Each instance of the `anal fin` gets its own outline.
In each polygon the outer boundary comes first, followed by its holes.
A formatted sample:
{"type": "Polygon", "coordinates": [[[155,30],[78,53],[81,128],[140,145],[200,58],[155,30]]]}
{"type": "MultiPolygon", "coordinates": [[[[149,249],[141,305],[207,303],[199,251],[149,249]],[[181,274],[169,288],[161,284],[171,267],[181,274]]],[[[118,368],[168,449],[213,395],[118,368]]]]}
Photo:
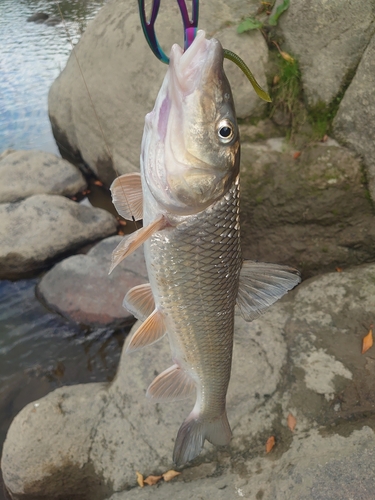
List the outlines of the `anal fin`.
{"type": "Polygon", "coordinates": [[[138,173],[129,173],[117,177],[113,182],[110,188],[112,196],[112,201],[117,211],[124,219],[137,221],[143,219],[143,199],[141,179],[141,175],[138,173]]]}
{"type": "Polygon", "coordinates": [[[174,401],[184,399],[188,397],[195,392],[195,388],[196,386],[194,380],[183,370],[176,363],[156,377],[147,390],[146,396],[156,402],[174,401]]]}
{"type": "Polygon", "coordinates": [[[153,344],[165,335],[166,331],[165,323],[163,314],[159,311],[156,308],[151,315],[146,319],[136,331],[133,335],[127,347],[126,352],[132,352],[137,350],[143,347],[153,344]]]}
{"type": "Polygon", "coordinates": [[[140,246],[157,231],[163,229],[169,225],[165,217],[162,215],[155,220],[147,226],[139,229],[133,233],[129,236],[124,238],[115,249],[112,254],[112,262],[110,267],[109,274],[111,273],[120,262],[133,252],[140,246]]]}
{"type": "Polygon", "coordinates": [[[237,301],[241,314],[246,321],[251,321],[261,314],[264,310],[278,300],[286,293],[297,285],[301,281],[300,274],[296,269],[287,266],[249,261],[244,261],[240,275],[238,296],[237,301]]]}
{"type": "Polygon", "coordinates": [[[150,284],[146,282],[146,284],[139,285],[132,288],[125,296],[123,303],[123,307],[125,308],[139,320],[144,321],[147,317],[151,315],[155,308],[155,303],[153,295],[150,284]]]}

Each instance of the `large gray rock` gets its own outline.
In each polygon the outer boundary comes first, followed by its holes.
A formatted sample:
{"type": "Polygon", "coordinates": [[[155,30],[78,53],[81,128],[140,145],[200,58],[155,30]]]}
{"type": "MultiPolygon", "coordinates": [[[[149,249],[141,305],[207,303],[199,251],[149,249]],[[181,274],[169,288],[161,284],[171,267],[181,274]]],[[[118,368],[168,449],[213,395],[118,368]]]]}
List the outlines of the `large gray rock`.
{"type": "MultiPolygon", "coordinates": [[[[90,23],[62,73],[52,85],[49,96],[49,112],[54,134],[64,156],[69,152],[70,158],[83,159],[89,167],[108,185],[116,174],[121,174],[138,169],[141,141],[145,115],[153,109],[155,100],[166,71],[166,66],[156,59],[146,43],[140,25],[137,3],[114,0],[103,7],[94,21],[90,23]],[[90,93],[89,97],[76,60],[77,56],[90,93]]],[[[261,86],[266,87],[265,65],[268,59],[268,49],[263,37],[259,32],[242,35],[237,35],[235,23],[239,15],[248,10],[237,1],[235,10],[224,0],[212,2],[202,2],[200,9],[200,27],[223,42],[226,47],[237,52],[248,64],[261,86]]],[[[233,63],[225,62],[236,103],[237,113],[241,117],[263,113],[265,104],[258,98],[243,74],[233,63]]],[[[183,33],[177,3],[162,4],[157,25],[157,32],[162,45],[168,53],[173,42],[181,43],[183,33]]]]}
{"type": "MultiPolygon", "coordinates": [[[[289,9],[280,17],[279,27],[286,42],[285,48],[297,57],[301,70],[304,92],[309,105],[313,106],[321,102],[329,105],[351,77],[357,66],[375,30],[375,13],[373,0],[364,2],[360,1],[334,0],[293,0],[290,4],[289,9]]],[[[275,10],[282,1],[279,0],[275,5],[275,10]]]]}
{"type": "Polygon", "coordinates": [[[117,221],[112,215],[102,209],[86,207],[61,196],[53,195],[34,195],[20,202],[0,205],[0,279],[15,279],[40,270],[62,255],[71,252],[84,245],[115,233],[117,228],[117,221]]]}
{"type": "Polygon", "coordinates": [[[336,137],[345,143],[362,157],[366,166],[369,188],[373,202],[375,203],[375,145],[374,141],[375,133],[375,89],[373,79],[375,72],[375,64],[374,60],[375,46],[375,37],[373,37],[366,50],[357,70],[355,77],[346,92],[334,121],[334,130],[336,137]]]}
{"type": "Polygon", "coordinates": [[[14,202],[26,198],[35,194],[55,194],[67,196],[72,196],[85,189],[87,185],[84,178],[77,168],[65,160],[49,153],[33,150],[28,151],[14,151],[0,159],[0,203],[5,203],[14,202]]]}
{"type": "Polygon", "coordinates": [[[240,497],[268,500],[337,500],[337,491],[343,491],[343,499],[355,498],[369,500],[373,498],[372,484],[374,468],[371,458],[375,444],[374,426],[375,356],[371,350],[361,355],[361,341],[373,319],[375,304],[375,264],[340,273],[332,273],[306,281],[257,320],[248,324],[237,316],[232,376],[228,394],[228,413],[234,436],[229,447],[217,449],[207,444],[203,453],[172,483],[138,490],[135,472],[158,475],[172,467],[171,456],[177,429],[193,405],[193,401],[152,405],[145,400],[144,393],[151,380],[171,363],[169,348],[164,340],[133,355],[123,355],[115,381],[111,385],[94,384],[61,388],[25,408],[11,424],[3,450],[2,466],[5,483],[13,498],[19,500],[68,498],[78,492],[82,499],[98,500],[112,496],[110,500],[161,498],[187,499],[200,497],[230,499],[240,497]],[[265,454],[265,443],[272,434],[276,439],[276,446],[269,454],[265,454]],[[293,413],[297,423],[294,433],[287,427],[288,413],[293,413]]]}
{"type": "Polygon", "coordinates": [[[147,274],[142,247],[138,249],[118,266],[112,273],[108,275],[112,252],[123,238],[119,236],[113,236],[98,243],[86,254],[72,256],[55,265],[51,270],[44,275],[38,286],[38,292],[50,308],[79,323],[95,325],[111,325],[115,326],[127,324],[134,322],[132,314],[122,307],[122,299],[128,290],[137,285],[147,282],[147,274]]]}
{"type": "Polygon", "coordinates": [[[361,162],[351,151],[338,145],[335,141],[329,140],[325,143],[315,143],[304,148],[298,158],[294,158],[294,151],[284,139],[273,138],[262,142],[242,144],[241,179],[241,229],[242,245],[245,257],[257,260],[289,264],[300,269],[305,277],[332,270],[336,267],[345,267],[375,260],[375,215],[363,179],[361,162]]]}

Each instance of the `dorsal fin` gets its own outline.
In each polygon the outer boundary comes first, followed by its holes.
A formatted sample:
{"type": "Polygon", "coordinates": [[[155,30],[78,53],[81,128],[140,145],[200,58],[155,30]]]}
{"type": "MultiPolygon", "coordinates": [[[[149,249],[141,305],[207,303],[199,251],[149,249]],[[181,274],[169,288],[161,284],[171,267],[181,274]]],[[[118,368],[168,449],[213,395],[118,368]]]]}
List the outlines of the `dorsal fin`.
{"type": "Polygon", "coordinates": [[[143,199],[141,179],[141,175],[138,173],[129,173],[117,177],[113,182],[110,188],[112,196],[112,201],[117,211],[124,219],[137,221],[143,219],[143,199]]]}
{"type": "Polygon", "coordinates": [[[172,401],[184,399],[188,397],[195,392],[195,388],[196,386],[194,380],[183,370],[176,364],[174,364],[156,377],[147,390],[146,396],[156,402],[160,401],[172,401]]]}
{"type": "Polygon", "coordinates": [[[133,335],[127,347],[126,352],[132,352],[137,350],[141,348],[154,343],[164,336],[166,332],[164,317],[162,313],[156,309],[155,309],[153,313],[148,317],[136,331],[133,335]]]}
{"type": "Polygon", "coordinates": [[[237,301],[241,314],[246,321],[251,321],[261,314],[266,308],[278,300],[288,291],[295,287],[301,280],[299,272],[291,267],[274,264],[245,261],[241,269],[237,301]]]}
{"type": "Polygon", "coordinates": [[[151,315],[155,308],[155,303],[153,295],[150,284],[146,282],[146,284],[139,285],[132,288],[126,295],[123,302],[123,307],[127,309],[131,313],[139,320],[144,321],[147,317],[151,315]]]}
{"type": "Polygon", "coordinates": [[[112,262],[110,267],[109,274],[111,273],[120,262],[134,251],[146,241],[155,232],[159,230],[163,229],[169,225],[165,217],[162,215],[155,220],[147,226],[139,229],[133,233],[129,236],[124,238],[115,249],[112,253],[112,262]]]}

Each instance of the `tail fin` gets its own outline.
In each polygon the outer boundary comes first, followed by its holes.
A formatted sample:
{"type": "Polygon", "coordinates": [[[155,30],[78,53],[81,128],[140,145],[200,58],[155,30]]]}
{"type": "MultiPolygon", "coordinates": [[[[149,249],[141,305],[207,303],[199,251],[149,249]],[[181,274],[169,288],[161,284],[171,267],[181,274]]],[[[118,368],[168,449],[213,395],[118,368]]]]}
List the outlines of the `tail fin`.
{"type": "Polygon", "coordinates": [[[176,465],[182,465],[194,459],[201,451],[203,447],[205,439],[215,445],[224,445],[228,444],[232,436],[232,434],[225,410],[221,416],[213,421],[201,420],[195,417],[196,414],[192,412],[179,429],[176,440],[173,455],[173,460],[176,465]]]}

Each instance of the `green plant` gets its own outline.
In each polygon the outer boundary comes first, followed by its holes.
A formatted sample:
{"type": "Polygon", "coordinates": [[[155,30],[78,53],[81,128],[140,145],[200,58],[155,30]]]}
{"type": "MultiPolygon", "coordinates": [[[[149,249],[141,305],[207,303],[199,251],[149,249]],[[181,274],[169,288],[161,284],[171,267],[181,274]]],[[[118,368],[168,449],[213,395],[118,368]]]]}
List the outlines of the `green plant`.
{"type": "MultiPolygon", "coordinates": [[[[242,33],[253,30],[260,29],[267,26],[276,26],[278,22],[280,15],[288,9],[290,4],[290,0],[283,0],[281,4],[277,8],[275,12],[267,18],[263,20],[258,19],[254,17],[248,17],[243,20],[239,25],[237,29],[237,33],[242,33]]],[[[261,2],[263,6],[258,10],[261,14],[264,10],[265,2],[261,2]]],[[[271,8],[275,2],[270,2],[266,4],[271,8]]],[[[265,12],[268,13],[269,11],[265,12]]]]}

